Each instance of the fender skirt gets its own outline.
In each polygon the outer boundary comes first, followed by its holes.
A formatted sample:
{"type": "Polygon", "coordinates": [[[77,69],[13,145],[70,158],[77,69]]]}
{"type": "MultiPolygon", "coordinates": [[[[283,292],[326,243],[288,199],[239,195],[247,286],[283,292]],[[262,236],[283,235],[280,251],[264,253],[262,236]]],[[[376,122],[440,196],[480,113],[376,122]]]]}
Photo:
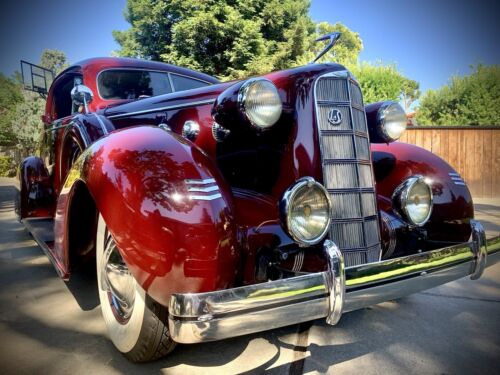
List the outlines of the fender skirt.
{"type": "Polygon", "coordinates": [[[159,303],[167,305],[172,293],[195,293],[223,289],[233,286],[239,258],[236,242],[236,229],[233,218],[233,208],[230,190],[215,166],[201,150],[176,134],[156,127],[141,126],[114,132],[91,145],[79,158],[69,173],[57,203],[55,226],[55,249],[56,256],[67,261],[69,251],[67,233],[69,207],[77,184],[84,183],[103,217],[127,265],[139,284],[159,303]]]}

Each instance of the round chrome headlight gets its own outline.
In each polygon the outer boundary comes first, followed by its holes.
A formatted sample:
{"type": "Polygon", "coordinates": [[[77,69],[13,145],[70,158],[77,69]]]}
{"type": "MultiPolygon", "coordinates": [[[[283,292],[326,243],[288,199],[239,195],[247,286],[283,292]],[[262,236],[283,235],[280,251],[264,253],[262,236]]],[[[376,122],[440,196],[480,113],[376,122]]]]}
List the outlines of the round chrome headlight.
{"type": "Polygon", "coordinates": [[[270,80],[259,78],[247,80],[241,87],[238,94],[238,104],[241,110],[244,115],[254,127],[261,129],[267,129],[276,123],[281,116],[282,108],[282,103],[275,85],[270,80]]]}
{"type": "Polygon", "coordinates": [[[395,102],[385,102],[378,110],[377,118],[380,132],[383,134],[380,134],[390,142],[395,141],[399,139],[406,130],[407,120],[406,114],[404,110],[401,105],[395,102]]]}
{"type": "Polygon", "coordinates": [[[393,197],[393,203],[396,210],[405,220],[414,225],[421,226],[425,224],[429,219],[432,212],[433,202],[433,198],[431,186],[428,184],[422,176],[413,176],[404,181],[395,191],[393,197]]]}
{"type": "Polygon", "coordinates": [[[329,228],[331,217],[331,206],[328,193],[325,188],[311,177],[305,177],[300,179],[285,192],[280,202],[280,208],[281,222],[288,234],[299,244],[305,246],[316,244],[324,237],[329,228]]]}

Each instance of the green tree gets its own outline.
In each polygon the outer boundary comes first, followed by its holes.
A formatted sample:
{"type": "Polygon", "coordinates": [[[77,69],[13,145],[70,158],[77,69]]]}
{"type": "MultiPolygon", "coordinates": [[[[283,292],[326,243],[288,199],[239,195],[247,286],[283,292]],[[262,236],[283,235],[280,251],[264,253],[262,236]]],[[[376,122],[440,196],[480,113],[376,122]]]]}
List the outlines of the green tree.
{"type": "Polygon", "coordinates": [[[477,65],[470,75],[462,77],[456,76],[452,77],[449,84],[437,90],[428,90],[422,97],[416,116],[418,123],[426,125],[500,125],[500,65],[493,65],[489,66],[477,65]]]}
{"type": "Polygon", "coordinates": [[[11,123],[11,128],[15,138],[17,146],[23,156],[33,155],[36,150],[41,132],[43,131],[43,124],[41,118],[44,112],[46,99],[35,93],[24,90],[22,92],[23,100],[18,103],[17,104],[12,112],[13,116],[11,123]]]}
{"type": "Polygon", "coordinates": [[[43,67],[53,71],[57,75],[63,70],[68,67],[67,60],[65,53],[59,50],[51,49],[44,49],[41,56],[40,61],[40,65],[43,67]]]}
{"type": "Polygon", "coordinates": [[[358,59],[363,46],[360,36],[341,23],[331,24],[324,22],[315,24],[308,15],[310,0],[203,0],[128,0],[124,16],[131,25],[127,31],[114,31],[113,35],[122,48],[117,53],[122,56],[137,57],[162,61],[202,71],[223,79],[241,78],[307,64],[324,48],[325,43],[314,43],[318,37],[336,31],[342,33],[334,48],[324,55],[318,62],[338,62],[357,72],[363,88],[367,90],[365,101],[398,100],[403,92],[408,103],[418,97],[418,89],[411,91],[413,81],[407,79],[400,74],[394,65],[372,64],[358,64],[358,59]]]}
{"type": "MultiPolygon", "coordinates": [[[[45,100],[39,94],[22,89],[22,84],[20,74],[16,73],[14,78],[8,78],[0,74],[0,145],[11,146],[16,145],[20,150],[23,157],[31,154],[35,151],[43,126],[41,119],[45,106],[45,100]]],[[[57,73],[63,70],[67,65],[66,57],[64,53],[60,51],[47,49],[43,51],[39,64],[44,67],[53,70],[57,73]]]]}
{"type": "Polygon", "coordinates": [[[363,94],[365,103],[371,103],[381,101],[399,101],[405,86],[409,80],[400,73],[394,64],[385,65],[380,62],[373,64],[364,62],[350,68],[352,72],[353,72],[360,84],[363,94]]]}
{"type": "MultiPolygon", "coordinates": [[[[40,135],[43,130],[43,124],[41,120],[45,108],[46,100],[36,93],[23,89],[22,94],[23,100],[17,103],[13,112],[13,118],[11,122],[12,131],[15,135],[17,145],[21,150],[21,154],[26,156],[34,153],[36,149],[40,135]]],[[[49,49],[45,49],[42,53],[39,64],[43,67],[52,70],[56,75],[68,66],[65,53],[59,50],[49,49]]]]}
{"type": "Polygon", "coordinates": [[[15,145],[17,143],[16,136],[12,129],[11,123],[15,118],[15,110],[17,105],[23,101],[23,98],[20,85],[13,80],[6,77],[0,73],[0,145],[7,146],[15,145]]]}
{"type": "Polygon", "coordinates": [[[163,61],[199,70],[223,78],[235,78],[285,68],[296,65],[310,47],[315,28],[308,14],[310,4],[308,0],[227,0],[223,1],[207,0],[174,0],[170,1],[140,0],[128,0],[125,16],[132,27],[125,31],[114,31],[113,35],[121,47],[119,55],[137,57],[163,61]]]}

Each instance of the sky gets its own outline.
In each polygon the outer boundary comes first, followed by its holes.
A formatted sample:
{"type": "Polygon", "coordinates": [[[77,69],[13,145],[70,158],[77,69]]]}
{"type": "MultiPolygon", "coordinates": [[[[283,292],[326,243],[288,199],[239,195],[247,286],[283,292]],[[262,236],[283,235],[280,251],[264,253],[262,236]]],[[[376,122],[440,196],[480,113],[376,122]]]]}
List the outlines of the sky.
{"type": "MultiPolygon", "coordinates": [[[[361,36],[364,48],[360,56],[361,60],[394,63],[404,75],[420,82],[422,90],[435,89],[445,85],[452,75],[470,74],[470,66],[477,63],[490,64],[500,64],[500,7],[495,0],[419,0],[415,1],[371,0],[346,0],[342,1],[312,0],[310,14],[314,21],[341,22],[361,36]]],[[[17,70],[21,59],[37,63],[44,48],[63,50],[71,63],[90,57],[108,56],[119,47],[112,37],[112,30],[126,30],[129,26],[122,15],[127,0],[49,0],[45,1],[29,0],[0,0],[0,72],[10,76],[17,70]]]]}

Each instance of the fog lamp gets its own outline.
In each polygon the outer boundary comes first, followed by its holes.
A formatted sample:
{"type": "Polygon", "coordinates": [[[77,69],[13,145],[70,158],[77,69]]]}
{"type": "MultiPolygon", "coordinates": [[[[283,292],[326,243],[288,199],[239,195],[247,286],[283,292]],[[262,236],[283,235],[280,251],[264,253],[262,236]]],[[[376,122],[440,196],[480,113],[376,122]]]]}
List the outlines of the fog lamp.
{"type": "Polygon", "coordinates": [[[306,246],[315,244],[322,240],[329,228],[331,217],[331,205],[328,193],[325,188],[311,177],[305,177],[295,181],[297,182],[285,191],[280,202],[280,207],[281,223],[287,232],[299,245],[306,246]]]}
{"type": "Polygon", "coordinates": [[[422,176],[412,176],[403,182],[395,191],[392,198],[394,207],[395,209],[402,218],[411,224],[421,226],[425,224],[429,219],[432,212],[433,202],[433,198],[431,186],[428,184],[422,176]]]}

